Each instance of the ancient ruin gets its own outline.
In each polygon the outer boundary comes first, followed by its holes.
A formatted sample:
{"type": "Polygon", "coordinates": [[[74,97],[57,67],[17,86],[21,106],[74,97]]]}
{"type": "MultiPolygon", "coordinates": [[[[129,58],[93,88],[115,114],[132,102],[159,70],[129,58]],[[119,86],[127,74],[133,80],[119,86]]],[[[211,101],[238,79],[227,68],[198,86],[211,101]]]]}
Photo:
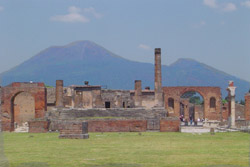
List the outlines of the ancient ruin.
{"type": "Polygon", "coordinates": [[[85,126],[85,132],[129,132],[156,131],[167,132],[180,130],[180,125],[189,125],[188,122],[192,120],[191,125],[207,126],[208,127],[212,126],[227,125],[234,128],[242,125],[242,122],[250,121],[250,93],[246,94],[245,99],[246,107],[235,104],[235,87],[231,81],[228,88],[229,96],[228,104],[222,104],[221,91],[219,87],[193,87],[189,86],[175,87],[162,87],[161,59],[161,48],[155,48],[155,86],[153,91],[148,87],[142,89],[142,80],[135,80],[134,85],[134,90],[111,90],[103,88],[99,85],[91,85],[86,80],[84,85],[72,85],[64,88],[63,80],[56,80],[56,88],[46,88],[43,83],[24,82],[26,83],[16,82],[11,84],[0,89],[1,97],[1,120],[2,130],[7,131],[17,131],[18,127],[29,126],[27,131],[32,132],[43,132],[60,130],[62,139],[66,136],[70,138],[87,138],[82,131],[83,122],[87,122],[87,131],[85,126]],[[192,104],[188,98],[182,96],[188,92],[197,92],[203,99],[202,104],[192,104]]]}

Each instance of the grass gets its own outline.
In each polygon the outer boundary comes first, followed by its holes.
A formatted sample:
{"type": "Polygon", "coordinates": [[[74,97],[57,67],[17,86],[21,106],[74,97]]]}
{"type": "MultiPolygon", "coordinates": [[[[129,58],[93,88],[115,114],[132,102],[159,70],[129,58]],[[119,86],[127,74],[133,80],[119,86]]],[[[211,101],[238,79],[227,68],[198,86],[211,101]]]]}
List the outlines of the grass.
{"type": "Polygon", "coordinates": [[[37,166],[45,167],[42,165],[47,164],[51,167],[175,167],[185,166],[187,167],[210,166],[248,166],[249,158],[249,134],[237,132],[233,133],[216,133],[215,135],[205,134],[199,135],[179,133],[144,132],[146,133],[90,133],[90,138],[86,140],[66,139],[58,139],[58,133],[37,134],[23,133],[4,133],[4,147],[5,153],[10,163],[11,167],[24,167],[37,166]],[[31,164],[37,164],[32,166],[31,164]]]}

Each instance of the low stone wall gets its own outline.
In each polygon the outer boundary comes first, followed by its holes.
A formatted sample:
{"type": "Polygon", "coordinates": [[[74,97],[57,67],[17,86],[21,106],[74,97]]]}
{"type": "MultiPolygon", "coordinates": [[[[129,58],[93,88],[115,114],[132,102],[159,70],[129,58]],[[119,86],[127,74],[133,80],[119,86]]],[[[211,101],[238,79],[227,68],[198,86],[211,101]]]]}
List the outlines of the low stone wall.
{"type": "Polygon", "coordinates": [[[48,132],[49,126],[49,122],[47,121],[32,121],[28,122],[29,124],[29,133],[44,133],[48,132]]]}
{"type": "Polygon", "coordinates": [[[89,125],[89,129],[88,127],[89,132],[143,132],[147,130],[147,121],[145,120],[90,120],[92,121],[88,121],[89,125]]]}
{"type": "Polygon", "coordinates": [[[53,111],[49,111],[49,115],[53,115],[53,113],[58,112],[60,116],[56,119],[62,119],[60,120],[69,119],[67,120],[83,119],[87,117],[104,117],[117,118],[121,118],[136,119],[141,120],[150,119],[163,118],[167,116],[167,111],[163,108],[155,108],[151,109],[139,108],[124,108],[126,109],[120,108],[112,108],[106,109],[102,108],[86,109],[63,109],[57,108],[59,109],[54,109],[53,111]]]}
{"type": "Polygon", "coordinates": [[[180,120],[177,118],[166,118],[168,119],[164,119],[160,120],[160,132],[179,132],[180,130],[180,120]]]}
{"type": "Polygon", "coordinates": [[[89,138],[88,131],[88,123],[86,122],[80,122],[72,121],[68,122],[64,121],[65,122],[61,122],[60,127],[60,133],[59,138],[77,139],[85,139],[89,138]]]}
{"type": "Polygon", "coordinates": [[[244,127],[248,127],[250,125],[250,121],[248,121],[244,119],[237,119],[235,122],[236,127],[239,128],[244,127]]]}

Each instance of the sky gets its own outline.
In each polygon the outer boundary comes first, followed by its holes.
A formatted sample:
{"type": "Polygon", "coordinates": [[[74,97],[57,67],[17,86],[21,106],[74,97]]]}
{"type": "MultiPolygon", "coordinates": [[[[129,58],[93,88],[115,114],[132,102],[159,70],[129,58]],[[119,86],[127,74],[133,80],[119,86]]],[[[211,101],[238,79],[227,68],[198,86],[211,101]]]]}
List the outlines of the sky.
{"type": "Polygon", "coordinates": [[[41,51],[51,46],[57,46],[66,45],[72,42],[82,40],[90,40],[102,46],[112,52],[124,58],[136,61],[154,63],[154,48],[162,48],[162,64],[170,65],[181,58],[191,58],[238,77],[245,80],[250,81],[250,0],[104,0],[0,0],[0,73],[5,71],[27,60],[41,51]]]}

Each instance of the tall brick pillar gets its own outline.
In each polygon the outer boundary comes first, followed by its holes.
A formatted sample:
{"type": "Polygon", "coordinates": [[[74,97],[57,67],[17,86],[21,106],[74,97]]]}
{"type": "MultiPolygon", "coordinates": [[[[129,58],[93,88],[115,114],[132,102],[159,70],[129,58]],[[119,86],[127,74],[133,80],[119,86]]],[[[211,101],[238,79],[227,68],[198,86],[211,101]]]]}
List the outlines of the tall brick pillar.
{"type": "Polygon", "coordinates": [[[135,80],[135,106],[138,107],[142,106],[142,96],[141,98],[142,94],[142,87],[141,80],[135,80]]]}
{"type": "Polygon", "coordinates": [[[56,80],[56,107],[63,107],[63,80],[56,80]]]}
{"type": "Polygon", "coordinates": [[[245,120],[246,120],[250,121],[250,93],[247,93],[245,96],[245,120]]]}
{"type": "Polygon", "coordinates": [[[160,48],[156,48],[155,51],[155,106],[159,107],[163,107],[163,99],[162,82],[161,65],[161,50],[160,48]]]}
{"type": "Polygon", "coordinates": [[[231,119],[230,124],[233,129],[235,126],[235,92],[236,86],[235,88],[234,83],[233,81],[229,81],[229,85],[227,89],[228,93],[229,101],[230,121],[231,119]]]}

